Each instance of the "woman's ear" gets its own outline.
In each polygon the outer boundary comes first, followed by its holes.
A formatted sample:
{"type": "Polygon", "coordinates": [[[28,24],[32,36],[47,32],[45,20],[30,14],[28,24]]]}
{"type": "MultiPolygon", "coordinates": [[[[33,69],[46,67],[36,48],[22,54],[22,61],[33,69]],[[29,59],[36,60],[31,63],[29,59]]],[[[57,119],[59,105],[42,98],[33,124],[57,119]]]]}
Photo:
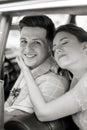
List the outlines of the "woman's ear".
{"type": "Polygon", "coordinates": [[[83,42],[82,45],[82,51],[86,53],[87,53],[87,42],[83,42]]]}

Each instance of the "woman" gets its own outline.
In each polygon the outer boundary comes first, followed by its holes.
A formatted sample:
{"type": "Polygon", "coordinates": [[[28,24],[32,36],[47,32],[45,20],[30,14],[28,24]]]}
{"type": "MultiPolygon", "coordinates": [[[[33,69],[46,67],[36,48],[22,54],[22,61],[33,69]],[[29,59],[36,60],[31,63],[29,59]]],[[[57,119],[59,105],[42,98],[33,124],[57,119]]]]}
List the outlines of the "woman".
{"type": "Polygon", "coordinates": [[[32,79],[31,73],[25,65],[21,57],[18,58],[18,61],[27,82],[28,87],[30,96],[34,107],[35,113],[36,113],[38,118],[42,121],[46,121],[58,119],[69,115],[72,115],[72,117],[74,121],[79,128],[81,130],[87,130],[87,84],[86,86],[87,80],[87,32],[83,30],[83,29],[72,24],[68,24],[59,27],[56,32],[53,43],[53,47],[55,58],[58,64],[63,68],[68,70],[73,74],[73,78],[69,91],[60,97],[48,103],[45,102],[42,96],[38,87],[37,88],[34,82],[33,81],[33,77],[32,79]],[[32,85],[29,81],[29,78],[27,77],[30,77],[32,81],[32,85]],[[35,92],[37,94],[34,94],[34,90],[35,92]]]}

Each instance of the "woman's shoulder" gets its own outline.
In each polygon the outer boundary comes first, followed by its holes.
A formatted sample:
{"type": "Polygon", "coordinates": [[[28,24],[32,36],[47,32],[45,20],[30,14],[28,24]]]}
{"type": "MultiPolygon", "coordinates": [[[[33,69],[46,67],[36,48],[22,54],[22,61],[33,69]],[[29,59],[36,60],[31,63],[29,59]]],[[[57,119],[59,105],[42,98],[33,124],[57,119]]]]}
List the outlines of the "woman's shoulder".
{"type": "Polygon", "coordinates": [[[76,84],[75,84],[71,90],[72,94],[73,94],[73,98],[75,98],[75,99],[79,105],[81,107],[82,111],[87,110],[87,73],[86,73],[79,79],[78,80],[76,84]]]}

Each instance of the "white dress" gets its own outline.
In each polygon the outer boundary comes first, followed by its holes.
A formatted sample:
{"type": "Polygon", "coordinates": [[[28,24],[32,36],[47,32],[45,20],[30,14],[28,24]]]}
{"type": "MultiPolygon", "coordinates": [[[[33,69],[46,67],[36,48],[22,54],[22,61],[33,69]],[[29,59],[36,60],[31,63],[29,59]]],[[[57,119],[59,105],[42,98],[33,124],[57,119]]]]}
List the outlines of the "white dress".
{"type": "Polygon", "coordinates": [[[74,121],[79,128],[81,130],[87,130],[87,72],[78,82],[76,78],[74,78],[71,84],[71,90],[69,91],[72,91],[73,98],[75,98],[75,100],[76,100],[78,104],[81,109],[81,111],[73,115],[72,117],[74,121]]]}

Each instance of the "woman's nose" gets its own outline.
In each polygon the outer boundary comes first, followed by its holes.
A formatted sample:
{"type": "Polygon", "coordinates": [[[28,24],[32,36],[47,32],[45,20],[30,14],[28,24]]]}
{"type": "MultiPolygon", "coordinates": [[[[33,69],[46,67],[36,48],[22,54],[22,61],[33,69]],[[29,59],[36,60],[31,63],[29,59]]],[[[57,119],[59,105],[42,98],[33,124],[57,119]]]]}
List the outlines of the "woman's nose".
{"type": "Polygon", "coordinates": [[[63,50],[59,48],[57,49],[56,49],[55,53],[58,53],[56,54],[61,55],[63,51],[63,50]]]}
{"type": "Polygon", "coordinates": [[[62,50],[62,46],[61,45],[57,45],[53,47],[53,51],[61,52],[62,50]]]}

